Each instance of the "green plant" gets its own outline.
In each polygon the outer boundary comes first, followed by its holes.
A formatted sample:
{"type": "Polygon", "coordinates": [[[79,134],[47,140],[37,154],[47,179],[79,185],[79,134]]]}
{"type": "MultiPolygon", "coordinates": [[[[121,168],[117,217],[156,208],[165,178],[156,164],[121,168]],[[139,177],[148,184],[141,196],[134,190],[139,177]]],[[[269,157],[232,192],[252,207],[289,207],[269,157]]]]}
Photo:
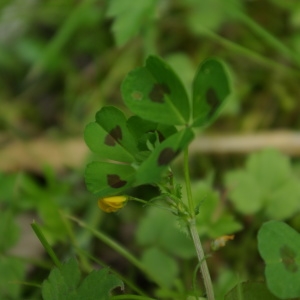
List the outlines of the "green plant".
{"type": "MultiPolygon", "coordinates": [[[[177,73],[187,90],[188,98],[192,99],[191,83],[198,62],[209,56],[216,56],[226,60],[237,75],[235,79],[235,99],[224,109],[222,118],[204,134],[210,140],[213,133],[242,135],[281,128],[298,131],[299,127],[298,85],[300,40],[300,1],[189,0],[185,1],[145,0],[132,5],[132,0],[37,1],[23,0],[3,0],[0,5],[0,112],[6,112],[0,115],[0,198],[1,222],[0,261],[0,298],[4,300],[41,299],[40,281],[48,275],[52,264],[37,245],[31,243],[30,223],[33,217],[40,221],[40,227],[64,266],[76,255],[78,264],[72,271],[77,272],[79,267],[82,280],[97,266],[105,267],[104,261],[112,267],[108,275],[115,274],[126,286],[125,294],[105,297],[124,297],[136,299],[149,295],[161,299],[192,299],[205,293],[196,283],[198,269],[192,242],[187,235],[185,216],[176,216],[178,207],[166,202],[171,184],[164,176],[169,170],[162,171],[162,181],[140,186],[136,178],[143,175],[148,165],[137,175],[137,170],[161,142],[157,129],[167,138],[184,129],[180,124],[175,126],[133,121],[130,131],[139,147],[132,182],[117,197],[104,195],[99,202],[104,210],[116,211],[127,204],[127,208],[112,215],[99,212],[82,182],[83,156],[76,156],[82,144],[82,130],[95,111],[104,104],[117,105],[128,117],[128,108],[123,109],[118,87],[125,74],[150,54],[161,54],[177,73]],[[76,163],[69,163],[60,152],[62,145],[70,145],[64,153],[69,157],[77,157],[76,163]],[[27,150],[34,153],[38,136],[41,153],[32,159],[27,150]],[[43,161],[52,167],[46,170],[42,168],[43,161]],[[158,200],[158,188],[153,188],[158,182],[161,193],[158,200]],[[146,210],[132,199],[148,206],[146,210]]],[[[281,275],[291,278],[298,273],[273,272],[274,278],[266,278],[268,284],[242,281],[262,279],[263,262],[258,257],[255,236],[262,223],[270,219],[284,220],[299,232],[299,178],[294,171],[299,161],[296,150],[288,144],[297,134],[292,133],[286,144],[286,151],[296,156],[292,159],[270,150],[249,155],[245,166],[226,174],[225,187],[220,178],[244,159],[239,144],[235,144],[238,155],[216,155],[191,152],[190,160],[193,198],[195,203],[197,231],[209,255],[209,239],[216,239],[213,245],[223,242],[243,227],[243,231],[236,233],[234,240],[207,259],[212,274],[216,299],[275,299],[269,292],[281,275]],[[213,180],[198,181],[212,171],[216,175],[213,180]]],[[[267,258],[275,253],[277,271],[282,266],[280,252],[274,243],[281,231],[288,237],[288,232],[272,224],[278,231],[259,237],[260,244],[272,244],[264,256],[268,268],[272,266],[267,258]]],[[[180,193],[182,162],[179,158],[172,165],[176,195],[180,193]]],[[[60,284],[72,277],[72,272],[63,272],[61,279],[50,286],[56,290],[60,284]]],[[[187,201],[186,190],[182,188],[182,211],[186,210],[187,201]]],[[[292,251],[285,251],[291,259],[298,250],[291,246],[292,251]]],[[[79,296],[86,298],[91,295],[90,290],[79,296]]],[[[285,296],[289,296],[287,286],[282,288],[285,296]]],[[[118,289],[106,292],[115,294],[120,293],[118,289]]],[[[201,144],[205,141],[195,135],[201,144]]],[[[72,291],[79,290],[80,283],[72,291]]]]}
{"type": "MultiPolygon", "coordinates": [[[[122,112],[113,106],[103,107],[96,115],[96,121],[88,124],[85,130],[85,140],[90,149],[98,155],[100,161],[91,162],[86,168],[85,177],[87,188],[99,198],[127,193],[130,187],[146,184],[157,185],[160,189],[160,194],[156,199],[163,199],[165,207],[178,217],[187,227],[193,241],[202,273],[208,299],[214,299],[214,293],[204,254],[196,227],[196,216],[201,208],[193,201],[188,162],[188,146],[194,137],[193,129],[199,127],[203,128],[212,123],[223,106],[230,93],[230,86],[227,72],[223,64],[215,59],[208,59],[201,64],[194,78],[192,90],[192,100],[189,99],[183,85],[177,76],[167,64],[158,57],[150,56],[146,61],[146,65],[129,73],[122,84],[122,93],[125,103],[132,112],[136,114],[127,120],[122,112]],[[184,166],[185,186],[187,194],[187,203],[182,198],[181,185],[175,183],[174,177],[169,165],[180,152],[184,152],[184,166]]],[[[129,200],[144,201],[128,196],[129,200]]],[[[150,205],[156,205],[151,200],[150,205]]]]}
{"type": "Polygon", "coordinates": [[[270,221],[263,224],[258,233],[258,248],[262,257],[266,264],[265,275],[268,287],[272,293],[281,299],[300,298],[300,288],[299,284],[300,278],[300,250],[300,235],[295,230],[285,223],[278,221],[270,221]]]}
{"type": "Polygon", "coordinates": [[[245,168],[228,172],[225,177],[225,182],[229,192],[229,198],[235,206],[238,211],[244,214],[250,214],[262,212],[269,218],[274,219],[286,219],[292,216],[299,211],[300,207],[299,203],[300,189],[299,180],[293,171],[288,157],[273,149],[267,149],[251,155],[247,159],[245,168]]]}

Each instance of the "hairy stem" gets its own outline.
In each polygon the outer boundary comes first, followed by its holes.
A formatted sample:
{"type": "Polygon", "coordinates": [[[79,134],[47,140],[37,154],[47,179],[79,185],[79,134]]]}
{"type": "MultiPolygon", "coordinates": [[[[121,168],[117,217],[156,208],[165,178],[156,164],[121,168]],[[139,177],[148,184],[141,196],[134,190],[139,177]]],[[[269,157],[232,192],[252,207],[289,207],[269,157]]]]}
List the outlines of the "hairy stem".
{"type": "Polygon", "coordinates": [[[194,202],[192,196],[191,185],[189,173],[188,156],[188,148],[186,148],[184,152],[184,170],[186,187],[188,202],[189,211],[191,218],[188,224],[189,229],[194,245],[197,255],[200,266],[201,271],[208,300],[214,300],[214,293],[211,279],[203,249],[196,227],[195,211],[195,207],[194,202]]]}
{"type": "Polygon", "coordinates": [[[184,151],[184,173],[186,189],[188,202],[189,212],[192,218],[194,219],[195,217],[195,209],[194,202],[192,196],[191,186],[189,170],[189,166],[188,159],[189,161],[188,147],[186,147],[184,151]]]}
{"type": "Polygon", "coordinates": [[[199,236],[197,231],[196,226],[194,221],[192,221],[189,226],[190,233],[192,237],[193,241],[197,254],[198,260],[200,264],[200,268],[203,278],[205,288],[208,300],[214,300],[214,293],[212,283],[205,256],[199,236]]]}

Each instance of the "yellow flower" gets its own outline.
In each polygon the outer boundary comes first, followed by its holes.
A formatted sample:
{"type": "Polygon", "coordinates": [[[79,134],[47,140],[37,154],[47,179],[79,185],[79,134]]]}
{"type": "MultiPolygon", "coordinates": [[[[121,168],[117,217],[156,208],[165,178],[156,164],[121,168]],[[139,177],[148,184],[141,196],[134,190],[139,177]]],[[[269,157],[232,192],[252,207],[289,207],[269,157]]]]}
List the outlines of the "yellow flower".
{"type": "Polygon", "coordinates": [[[124,195],[122,196],[115,196],[102,198],[98,199],[98,205],[100,209],[107,213],[115,212],[123,207],[126,203],[128,199],[128,196],[124,196],[124,195]]]}

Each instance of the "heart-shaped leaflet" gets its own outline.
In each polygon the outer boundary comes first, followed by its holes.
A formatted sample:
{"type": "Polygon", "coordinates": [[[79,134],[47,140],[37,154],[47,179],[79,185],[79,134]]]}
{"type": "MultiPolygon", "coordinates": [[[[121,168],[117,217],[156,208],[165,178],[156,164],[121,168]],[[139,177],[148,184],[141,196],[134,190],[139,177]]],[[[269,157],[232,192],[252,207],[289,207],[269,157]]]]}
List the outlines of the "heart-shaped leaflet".
{"type": "Polygon", "coordinates": [[[115,195],[122,193],[130,187],[142,184],[158,182],[162,173],[179,152],[190,142],[193,137],[193,133],[188,128],[178,133],[175,128],[171,126],[164,126],[135,117],[131,117],[127,122],[122,112],[114,107],[103,107],[96,115],[96,122],[88,124],[85,131],[85,140],[90,149],[98,154],[101,161],[94,161],[87,165],[85,173],[85,179],[88,190],[99,197],[115,195]],[[151,148],[147,150],[147,145],[151,148]]]}
{"type": "Polygon", "coordinates": [[[124,101],[131,111],[144,119],[163,124],[174,125],[184,125],[188,124],[190,116],[190,106],[187,94],[181,81],[169,66],[169,65],[159,58],[155,56],[149,56],[144,67],[138,68],[130,72],[124,80],[121,88],[124,101]]]}
{"type": "Polygon", "coordinates": [[[265,274],[268,287],[272,293],[281,299],[288,299],[300,297],[300,234],[288,225],[282,222],[273,220],[274,221],[269,221],[263,224],[258,233],[258,247],[260,254],[266,263],[265,274]]]}
{"type": "Polygon", "coordinates": [[[202,127],[207,126],[213,122],[222,108],[226,102],[231,91],[227,72],[223,63],[218,60],[214,59],[207,59],[200,65],[194,78],[193,85],[193,122],[192,127],[202,127]]]}

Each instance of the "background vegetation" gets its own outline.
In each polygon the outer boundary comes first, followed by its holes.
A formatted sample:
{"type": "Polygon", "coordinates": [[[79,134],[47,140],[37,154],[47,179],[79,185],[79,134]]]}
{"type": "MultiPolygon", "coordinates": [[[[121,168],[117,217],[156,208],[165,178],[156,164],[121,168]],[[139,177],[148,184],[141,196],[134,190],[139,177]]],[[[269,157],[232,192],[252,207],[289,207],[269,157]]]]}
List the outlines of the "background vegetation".
{"type": "MultiPolygon", "coordinates": [[[[300,107],[299,103],[300,51],[300,3],[296,0],[230,1],[214,0],[160,0],[131,1],[127,0],[47,0],[5,0],[0,3],[0,206],[0,299],[41,299],[39,286],[48,275],[52,264],[30,227],[31,220],[36,219],[61,261],[77,255],[84,273],[100,265],[88,256],[97,258],[152,295],[173,299],[178,299],[190,289],[195,258],[184,236],[176,231],[176,223],[171,219],[161,235],[161,229],[168,216],[136,204],[130,204],[117,214],[106,215],[98,210],[95,198],[86,191],[83,179],[85,164],[92,158],[83,141],[83,131],[86,124],[93,120],[95,112],[108,103],[129,112],[124,106],[120,92],[120,85],[125,75],[133,68],[142,65],[149,54],[160,55],[176,70],[185,84],[189,86],[198,64],[207,57],[216,56],[227,62],[233,81],[234,93],[220,118],[206,132],[199,132],[199,137],[192,147],[192,177],[195,182],[195,192],[204,202],[198,226],[207,250],[212,240],[223,234],[236,233],[235,239],[217,252],[208,260],[217,294],[221,299],[239,280],[263,280],[264,264],[258,253],[256,235],[263,222],[273,219],[283,220],[300,231],[299,149],[297,145],[300,107]],[[168,261],[168,268],[149,270],[153,273],[161,274],[158,280],[163,288],[159,289],[115,251],[96,237],[91,229],[98,229],[117,240],[149,266],[159,265],[161,261],[168,261]],[[272,150],[247,155],[244,153],[275,146],[284,153],[272,150]],[[76,216],[91,228],[80,226],[66,217],[76,216]],[[275,190],[281,183],[284,189],[275,190]]],[[[133,195],[151,198],[157,191],[149,185],[132,191],[133,195]]],[[[180,182],[182,174],[180,159],[173,166],[180,182]]]]}

